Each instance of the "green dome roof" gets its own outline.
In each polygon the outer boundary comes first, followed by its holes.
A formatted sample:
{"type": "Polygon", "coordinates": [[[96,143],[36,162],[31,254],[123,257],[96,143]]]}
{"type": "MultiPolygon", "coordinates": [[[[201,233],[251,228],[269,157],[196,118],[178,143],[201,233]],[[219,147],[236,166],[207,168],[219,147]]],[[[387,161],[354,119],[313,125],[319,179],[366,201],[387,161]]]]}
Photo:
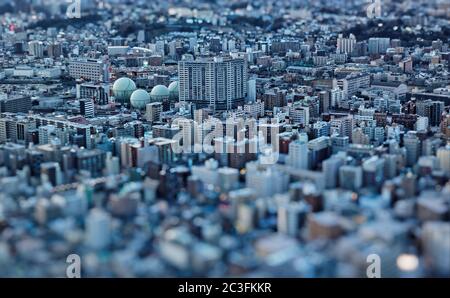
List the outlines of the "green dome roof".
{"type": "Polygon", "coordinates": [[[178,92],[178,81],[174,81],[170,83],[168,87],[169,92],[178,92]]]}
{"type": "Polygon", "coordinates": [[[130,79],[126,77],[123,77],[116,80],[113,85],[113,93],[116,99],[117,100],[122,103],[126,103],[129,102],[131,94],[136,90],[136,86],[134,82],[130,79]]]}
{"type": "Polygon", "coordinates": [[[169,98],[169,90],[166,86],[162,85],[156,85],[152,90],[150,96],[151,94],[151,99],[155,101],[159,101],[164,100],[169,98]]]}
{"type": "Polygon", "coordinates": [[[146,91],[142,89],[136,89],[131,95],[130,99],[131,105],[135,108],[141,109],[145,108],[146,104],[149,103],[150,103],[150,96],[147,91],[146,91]]]}
{"type": "Polygon", "coordinates": [[[126,77],[123,77],[116,80],[113,85],[113,91],[123,91],[136,90],[136,86],[134,82],[130,79],[126,77]]]}
{"type": "Polygon", "coordinates": [[[174,81],[168,86],[169,94],[171,99],[178,99],[179,94],[178,87],[178,81],[174,81]]]}

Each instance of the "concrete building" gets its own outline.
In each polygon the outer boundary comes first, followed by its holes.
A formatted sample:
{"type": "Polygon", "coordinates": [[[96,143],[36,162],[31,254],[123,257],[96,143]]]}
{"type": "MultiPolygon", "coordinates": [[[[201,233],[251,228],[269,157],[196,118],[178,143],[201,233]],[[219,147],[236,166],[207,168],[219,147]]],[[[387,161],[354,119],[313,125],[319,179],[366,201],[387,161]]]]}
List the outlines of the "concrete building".
{"type": "Polygon", "coordinates": [[[83,79],[95,82],[109,82],[109,66],[106,62],[90,59],[85,60],[73,60],[69,62],[69,75],[76,79],[83,79]]]}
{"type": "Polygon", "coordinates": [[[241,58],[234,59],[220,57],[212,59],[201,59],[190,61],[180,61],[178,64],[179,86],[179,98],[180,102],[191,102],[196,104],[198,108],[209,106],[217,110],[229,110],[242,104],[247,95],[247,64],[245,60],[241,58]]]}

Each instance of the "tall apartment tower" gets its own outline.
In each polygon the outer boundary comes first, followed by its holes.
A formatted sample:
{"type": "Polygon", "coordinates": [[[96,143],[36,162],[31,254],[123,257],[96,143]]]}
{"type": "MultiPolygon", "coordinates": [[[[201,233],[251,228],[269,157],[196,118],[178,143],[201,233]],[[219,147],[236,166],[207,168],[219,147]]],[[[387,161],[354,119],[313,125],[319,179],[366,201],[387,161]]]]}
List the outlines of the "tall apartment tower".
{"type": "Polygon", "coordinates": [[[211,107],[216,110],[229,110],[243,104],[247,94],[247,65],[246,60],[242,58],[220,57],[216,57],[212,59],[183,60],[178,63],[179,83],[179,98],[180,102],[190,102],[195,103],[197,108],[207,107],[211,107]]]}
{"type": "Polygon", "coordinates": [[[414,166],[418,159],[420,155],[420,140],[417,136],[417,135],[416,131],[410,131],[403,137],[404,146],[406,150],[406,165],[411,167],[414,166]]]}
{"type": "Polygon", "coordinates": [[[30,41],[28,44],[28,51],[31,56],[36,56],[34,57],[40,58],[44,57],[44,52],[45,46],[43,42],[39,41],[30,41]]]}
{"type": "Polygon", "coordinates": [[[339,35],[337,39],[337,53],[340,54],[349,54],[353,52],[356,42],[356,37],[352,34],[350,34],[348,38],[344,38],[342,34],[339,34],[339,35]]]}
{"type": "Polygon", "coordinates": [[[369,38],[368,43],[368,48],[369,54],[373,55],[374,54],[385,54],[387,49],[390,47],[390,38],[386,38],[374,37],[373,38],[369,38]]]}

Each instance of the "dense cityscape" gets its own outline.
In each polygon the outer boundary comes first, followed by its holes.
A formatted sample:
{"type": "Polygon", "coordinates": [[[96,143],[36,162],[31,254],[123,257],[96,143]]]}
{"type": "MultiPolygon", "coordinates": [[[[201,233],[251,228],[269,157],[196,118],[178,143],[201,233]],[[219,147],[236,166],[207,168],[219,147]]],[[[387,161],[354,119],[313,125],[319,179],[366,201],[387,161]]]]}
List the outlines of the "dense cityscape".
{"type": "Polygon", "coordinates": [[[0,277],[66,277],[67,256],[78,255],[81,261],[81,277],[367,277],[368,257],[378,256],[381,262],[381,277],[450,277],[450,2],[446,0],[276,0],[170,0],[166,1],[0,0],[0,277]]]}

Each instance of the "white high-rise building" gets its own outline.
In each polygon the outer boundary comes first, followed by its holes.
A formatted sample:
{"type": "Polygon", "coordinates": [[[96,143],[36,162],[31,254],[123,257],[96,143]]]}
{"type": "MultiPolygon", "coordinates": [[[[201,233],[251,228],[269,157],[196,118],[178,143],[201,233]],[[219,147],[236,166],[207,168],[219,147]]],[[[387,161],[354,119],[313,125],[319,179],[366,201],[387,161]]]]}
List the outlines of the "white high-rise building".
{"type": "Polygon", "coordinates": [[[251,102],[255,101],[256,99],[256,80],[254,79],[249,79],[247,85],[248,83],[247,92],[247,100],[251,102]]]}
{"type": "Polygon", "coordinates": [[[53,125],[43,125],[45,126],[40,126],[38,129],[39,144],[48,144],[50,140],[51,134],[55,132],[57,128],[53,125]]]}
{"type": "Polygon", "coordinates": [[[439,161],[440,169],[444,171],[447,175],[450,175],[450,143],[443,147],[439,148],[437,151],[437,157],[439,161]]]}
{"type": "Polygon", "coordinates": [[[337,134],[341,136],[346,136],[350,138],[352,135],[354,123],[353,124],[353,120],[349,115],[348,117],[340,118],[336,118],[330,121],[330,135],[337,134]]]}
{"type": "Polygon", "coordinates": [[[384,175],[387,179],[391,179],[394,178],[397,174],[397,162],[398,156],[394,154],[385,154],[382,156],[385,161],[384,166],[384,175]]]}
{"type": "Polygon", "coordinates": [[[264,116],[264,111],[265,113],[264,106],[264,102],[259,100],[255,102],[254,102],[244,105],[244,111],[249,114],[253,117],[256,118],[264,116]]]}
{"type": "Polygon", "coordinates": [[[345,152],[342,156],[342,154],[338,154],[334,155],[327,159],[323,161],[322,166],[322,170],[325,176],[325,184],[326,188],[334,188],[338,186],[338,182],[339,168],[344,164],[345,160],[345,152]]]}
{"type": "Polygon", "coordinates": [[[368,42],[368,46],[369,54],[385,54],[387,49],[390,47],[390,38],[386,38],[372,37],[374,38],[369,38],[368,42]]]}
{"type": "Polygon", "coordinates": [[[346,99],[347,97],[345,91],[339,88],[334,88],[330,93],[331,103],[331,107],[338,107],[342,101],[346,99]]]}
{"type": "Polygon", "coordinates": [[[297,107],[295,108],[291,108],[289,112],[290,119],[291,117],[294,124],[300,124],[306,126],[309,124],[309,108],[307,107],[297,107]]]}
{"type": "Polygon", "coordinates": [[[199,178],[199,180],[206,184],[210,184],[215,186],[217,185],[218,177],[218,163],[217,161],[213,159],[208,159],[210,160],[206,160],[203,166],[192,166],[192,175],[199,178]]]}
{"type": "Polygon", "coordinates": [[[228,48],[227,50],[230,51],[235,51],[236,49],[236,44],[235,40],[231,39],[230,39],[227,44],[228,48]]]}
{"type": "Polygon", "coordinates": [[[450,254],[448,253],[450,249],[450,223],[446,222],[434,221],[429,221],[423,224],[423,230],[421,238],[422,243],[424,243],[424,256],[428,261],[428,266],[431,266],[437,274],[444,276],[448,276],[450,269],[450,254]]]}
{"type": "Polygon", "coordinates": [[[374,130],[374,140],[378,143],[376,144],[381,144],[385,139],[385,129],[382,127],[375,127],[374,130]]]}
{"type": "Polygon", "coordinates": [[[116,156],[112,156],[112,154],[111,152],[107,152],[106,155],[105,163],[106,169],[106,174],[109,175],[116,175],[120,173],[120,162],[118,157],[116,156]]]}
{"type": "Polygon", "coordinates": [[[218,180],[221,190],[225,191],[229,191],[237,188],[239,184],[238,185],[239,177],[239,171],[236,169],[227,167],[223,167],[218,169],[217,174],[218,172],[218,180]]]}
{"type": "Polygon", "coordinates": [[[420,141],[417,135],[416,131],[410,131],[404,136],[403,140],[404,146],[406,150],[406,165],[409,166],[414,166],[418,159],[420,154],[420,141]]]}
{"type": "Polygon", "coordinates": [[[356,37],[352,34],[350,34],[348,38],[344,38],[342,34],[339,34],[337,41],[337,53],[339,54],[344,53],[349,54],[353,52],[354,46],[356,43],[356,37]]]}
{"type": "Polygon", "coordinates": [[[428,117],[420,116],[417,119],[415,126],[416,131],[428,131],[429,121],[428,117]]]}
{"type": "Polygon", "coordinates": [[[164,56],[165,54],[165,41],[163,40],[158,40],[157,42],[156,40],[155,47],[155,51],[156,53],[161,55],[164,56]]]}
{"type": "Polygon", "coordinates": [[[198,44],[197,37],[190,37],[189,40],[189,50],[194,51],[198,44]]]}
{"type": "Polygon", "coordinates": [[[308,146],[307,141],[301,140],[297,140],[290,142],[289,147],[288,164],[293,167],[297,169],[304,169],[304,170],[308,169],[308,146]]]}
{"type": "Polygon", "coordinates": [[[247,62],[242,58],[220,57],[216,57],[212,59],[183,60],[178,63],[179,82],[179,98],[180,102],[191,102],[196,104],[198,108],[207,107],[209,106],[217,110],[229,110],[243,104],[247,94],[247,62]]]}
{"type": "Polygon", "coordinates": [[[258,162],[248,162],[246,165],[247,172],[246,173],[246,187],[251,189],[255,191],[257,197],[270,197],[276,194],[282,193],[288,190],[289,179],[289,175],[278,170],[273,167],[265,168],[267,169],[260,168],[258,162]]]}
{"type": "Polygon", "coordinates": [[[304,215],[308,210],[307,205],[303,202],[282,202],[277,209],[277,229],[278,233],[286,234],[293,237],[296,237],[299,231],[299,223],[304,215]]]}
{"type": "Polygon", "coordinates": [[[40,58],[44,57],[44,46],[43,42],[39,41],[30,41],[28,44],[28,51],[31,56],[36,56],[34,57],[40,58]]]}
{"type": "Polygon", "coordinates": [[[110,243],[111,239],[111,220],[110,215],[106,212],[97,208],[93,208],[90,212],[86,219],[86,232],[85,237],[86,245],[94,249],[103,249],[107,247],[110,243]]]}

